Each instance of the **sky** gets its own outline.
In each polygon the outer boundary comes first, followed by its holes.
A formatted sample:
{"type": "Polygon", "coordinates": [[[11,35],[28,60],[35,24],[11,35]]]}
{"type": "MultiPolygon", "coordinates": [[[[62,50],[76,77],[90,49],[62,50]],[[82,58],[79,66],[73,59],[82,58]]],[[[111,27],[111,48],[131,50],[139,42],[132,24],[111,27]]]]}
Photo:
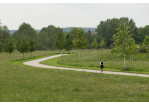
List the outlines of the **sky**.
{"type": "Polygon", "coordinates": [[[41,1],[39,2],[30,2],[26,3],[22,2],[12,2],[14,3],[8,2],[6,3],[0,2],[0,19],[2,24],[0,25],[5,25],[11,30],[16,29],[20,28],[19,27],[23,22],[28,23],[35,29],[43,29],[41,28],[46,27],[49,25],[54,25],[54,26],[62,28],[67,27],[98,27],[96,26],[100,24],[100,21],[105,21],[108,19],[124,17],[128,17],[130,19],[132,18],[135,22],[137,27],[144,27],[145,25],[149,25],[149,3],[123,3],[111,2],[113,3],[105,2],[107,3],[97,2],[96,4],[96,1],[91,3],[84,2],[80,3],[81,2],[73,3],[68,3],[62,2],[64,3],[58,2],[54,3],[50,2],[46,3],[41,1]]]}

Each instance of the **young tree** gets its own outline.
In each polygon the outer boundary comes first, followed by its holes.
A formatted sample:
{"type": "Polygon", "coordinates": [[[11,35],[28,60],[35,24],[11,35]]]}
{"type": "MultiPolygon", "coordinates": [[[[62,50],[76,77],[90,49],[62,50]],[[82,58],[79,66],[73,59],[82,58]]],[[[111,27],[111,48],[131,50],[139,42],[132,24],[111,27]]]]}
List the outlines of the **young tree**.
{"type": "Polygon", "coordinates": [[[34,43],[34,42],[31,37],[28,43],[28,49],[30,53],[31,51],[31,59],[32,57],[32,52],[36,50],[34,43]]]}
{"type": "Polygon", "coordinates": [[[14,45],[12,41],[12,40],[11,38],[8,44],[8,51],[10,54],[10,58],[11,56],[11,54],[14,50],[14,45]]]}
{"type": "Polygon", "coordinates": [[[91,47],[95,49],[96,48],[98,47],[98,44],[95,37],[94,40],[92,43],[91,47]]]}
{"type": "Polygon", "coordinates": [[[16,46],[17,50],[19,53],[19,58],[20,56],[20,47],[19,47],[21,43],[20,37],[18,41],[17,40],[17,45],[16,46]]]}
{"type": "Polygon", "coordinates": [[[77,38],[73,41],[74,45],[78,50],[79,48],[79,59],[80,57],[80,51],[82,48],[83,50],[85,46],[84,42],[85,43],[84,33],[84,29],[83,31],[81,28],[77,30],[77,38]]]}
{"type": "Polygon", "coordinates": [[[0,41],[0,52],[2,52],[2,49],[3,47],[0,41]]]}
{"type": "Polygon", "coordinates": [[[103,39],[102,39],[100,43],[100,47],[102,48],[106,47],[106,44],[103,39]]]}
{"type": "Polygon", "coordinates": [[[23,52],[23,60],[24,58],[24,53],[27,52],[28,52],[28,45],[25,39],[23,39],[19,47],[21,47],[19,49],[22,54],[23,52]]]}
{"type": "Polygon", "coordinates": [[[73,43],[72,42],[73,38],[72,40],[72,35],[69,33],[67,33],[65,37],[65,43],[64,47],[66,51],[68,51],[72,50],[73,43]]]}
{"type": "Polygon", "coordinates": [[[149,36],[146,35],[142,45],[144,46],[142,47],[147,47],[149,44],[149,36]]]}
{"type": "Polygon", "coordinates": [[[61,53],[61,51],[64,47],[64,39],[62,33],[58,33],[54,43],[55,43],[55,47],[59,49],[60,51],[60,55],[61,53]]]}
{"type": "Polygon", "coordinates": [[[132,62],[133,60],[133,56],[137,54],[137,44],[135,44],[135,40],[132,40],[132,41],[129,46],[127,53],[128,54],[130,55],[130,61],[131,59],[131,55],[132,57],[132,62]]]}
{"type": "Polygon", "coordinates": [[[114,47],[117,47],[122,53],[123,51],[124,57],[124,69],[126,69],[125,59],[125,55],[129,47],[129,43],[131,43],[133,39],[132,38],[131,36],[133,35],[129,35],[131,31],[129,31],[129,27],[127,27],[125,21],[124,23],[123,19],[120,19],[120,24],[119,24],[117,29],[116,27],[117,33],[113,35],[114,41],[114,47]]]}
{"type": "Polygon", "coordinates": [[[9,44],[8,46],[9,42],[7,39],[6,42],[4,45],[4,52],[6,52],[7,53],[7,57],[8,57],[8,48],[9,44]]]}

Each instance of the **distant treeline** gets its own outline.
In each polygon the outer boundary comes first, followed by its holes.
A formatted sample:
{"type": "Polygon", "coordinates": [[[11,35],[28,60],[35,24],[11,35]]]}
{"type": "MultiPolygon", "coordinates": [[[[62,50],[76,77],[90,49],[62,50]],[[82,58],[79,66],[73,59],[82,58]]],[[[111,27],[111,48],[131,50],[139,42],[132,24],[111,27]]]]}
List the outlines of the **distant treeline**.
{"type": "MultiPolygon", "coordinates": [[[[89,29],[91,32],[95,32],[95,31],[97,28],[84,27],[76,27],[78,28],[82,28],[85,32],[88,32],[89,29]]],[[[62,28],[63,32],[69,32],[71,29],[72,28],[74,27],[64,27],[66,28],[62,28]]],[[[8,33],[12,34],[16,31],[18,30],[10,30],[10,32],[8,33]]],[[[37,35],[40,31],[41,30],[35,30],[37,33],[37,35]]]]}
{"type": "MultiPolygon", "coordinates": [[[[69,27],[64,28],[56,27],[53,25],[48,25],[48,27],[44,27],[40,30],[36,30],[28,23],[22,23],[18,29],[19,30],[8,30],[10,29],[6,26],[3,26],[0,22],[0,42],[3,46],[6,42],[6,40],[12,38],[15,44],[19,39],[23,40],[25,38],[27,42],[28,42],[31,37],[34,40],[36,49],[39,50],[44,50],[48,49],[52,50],[56,49],[54,42],[58,33],[62,33],[63,37],[65,37],[68,32],[73,36],[73,39],[75,39],[77,34],[77,31],[80,27],[69,27]]],[[[101,42],[105,42],[104,48],[112,48],[109,46],[113,46],[113,35],[117,33],[116,28],[117,28],[119,23],[120,23],[120,18],[114,18],[112,19],[108,19],[104,21],[100,21],[97,27],[98,28],[81,27],[82,28],[80,29],[84,30],[84,35],[86,39],[88,39],[89,44],[90,44],[88,48],[91,48],[92,43],[96,38],[98,46],[97,48],[100,48],[100,44],[101,42]],[[93,35],[93,32],[97,32],[95,33],[93,35]]],[[[132,19],[127,18],[129,17],[122,17],[128,27],[130,27],[131,33],[133,35],[132,38],[134,38],[136,44],[142,44],[144,40],[146,35],[149,36],[149,25],[147,25],[144,27],[136,27],[135,21],[132,19]]]]}

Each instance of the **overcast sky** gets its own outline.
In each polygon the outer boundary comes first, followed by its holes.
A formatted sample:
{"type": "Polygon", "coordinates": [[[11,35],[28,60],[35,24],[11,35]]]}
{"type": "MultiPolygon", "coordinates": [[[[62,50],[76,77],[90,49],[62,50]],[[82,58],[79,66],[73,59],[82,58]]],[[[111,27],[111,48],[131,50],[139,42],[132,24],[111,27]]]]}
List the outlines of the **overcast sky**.
{"type": "Polygon", "coordinates": [[[137,27],[144,27],[145,25],[149,25],[149,3],[0,3],[0,18],[2,25],[6,25],[10,30],[14,29],[18,29],[19,27],[23,22],[28,23],[35,29],[40,29],[49,25],[54,25],[54,26],[63,28],[64,27],[97,27],[98,24],[99,26],[100,21],[104,21],[108,19],[124,17],[128,17],[130,19],[132,18],[135,22],[137,27]]]}

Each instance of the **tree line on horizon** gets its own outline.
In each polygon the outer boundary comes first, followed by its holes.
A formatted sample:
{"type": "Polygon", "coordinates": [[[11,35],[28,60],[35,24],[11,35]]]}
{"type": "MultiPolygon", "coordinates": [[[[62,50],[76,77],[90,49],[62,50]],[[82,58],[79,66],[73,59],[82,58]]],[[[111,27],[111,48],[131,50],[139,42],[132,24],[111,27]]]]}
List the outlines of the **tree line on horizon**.
{"type": "MultiPolygon", "coordinates": [[[[23,40],[24,39],[28,42],[31,37],[34,40],[36,49],[39,50],[46,50],[48,49],[53,50],[57,49],[55,46],[54,42],[58,34],[61,33],[63,36],[64,37],[66,36],[68,32],[63,32],[63,30],[61,28],[50,25],[47,27],[43,27],[37,35],[37,33],[32,27],[30,24],[26,23],[22,23],[19,27],[20,28],[11,35],[9,34],[9,30],[7,26],[2,26],[0,23],[0,41],[3,46],[6,42],[6,39],[11,39],[12,37],[12,41],[16,44],[16,43],[19,39],[23,40]]],[[[96,30],[97,34],[93,34],[92,36],[92,33],[89,29],[86,33],[83,29],[84,36],[88,41],[88,47],[86,48],[112,48],[114,47],[112,39],[113,35],[117,33],[116,28],[117,28],[119,23],[120,23],[120,19],[116,18],[112,18],[114,19],[108,19],[105,21],[100,21],[100,24],[98,25],[96,30]]],[[[122,17],[128,27],[130,27],[131,33],[132,35],[133,33],[132,39],[133,37],[137,45],[138,44],[142,44],[144,40],[146,35],[149,35],[149,25],[142,27],[137,28],[133,19],[130,19],[126,17],[122,17]]],[[[72,40],[75,40],[77,35],[77,31],[81,28],[73,27],[69,32],[72,36],[72,40]]],[[[74,48],[75,48],[74,44],[73,47],[74,48]]]]}

